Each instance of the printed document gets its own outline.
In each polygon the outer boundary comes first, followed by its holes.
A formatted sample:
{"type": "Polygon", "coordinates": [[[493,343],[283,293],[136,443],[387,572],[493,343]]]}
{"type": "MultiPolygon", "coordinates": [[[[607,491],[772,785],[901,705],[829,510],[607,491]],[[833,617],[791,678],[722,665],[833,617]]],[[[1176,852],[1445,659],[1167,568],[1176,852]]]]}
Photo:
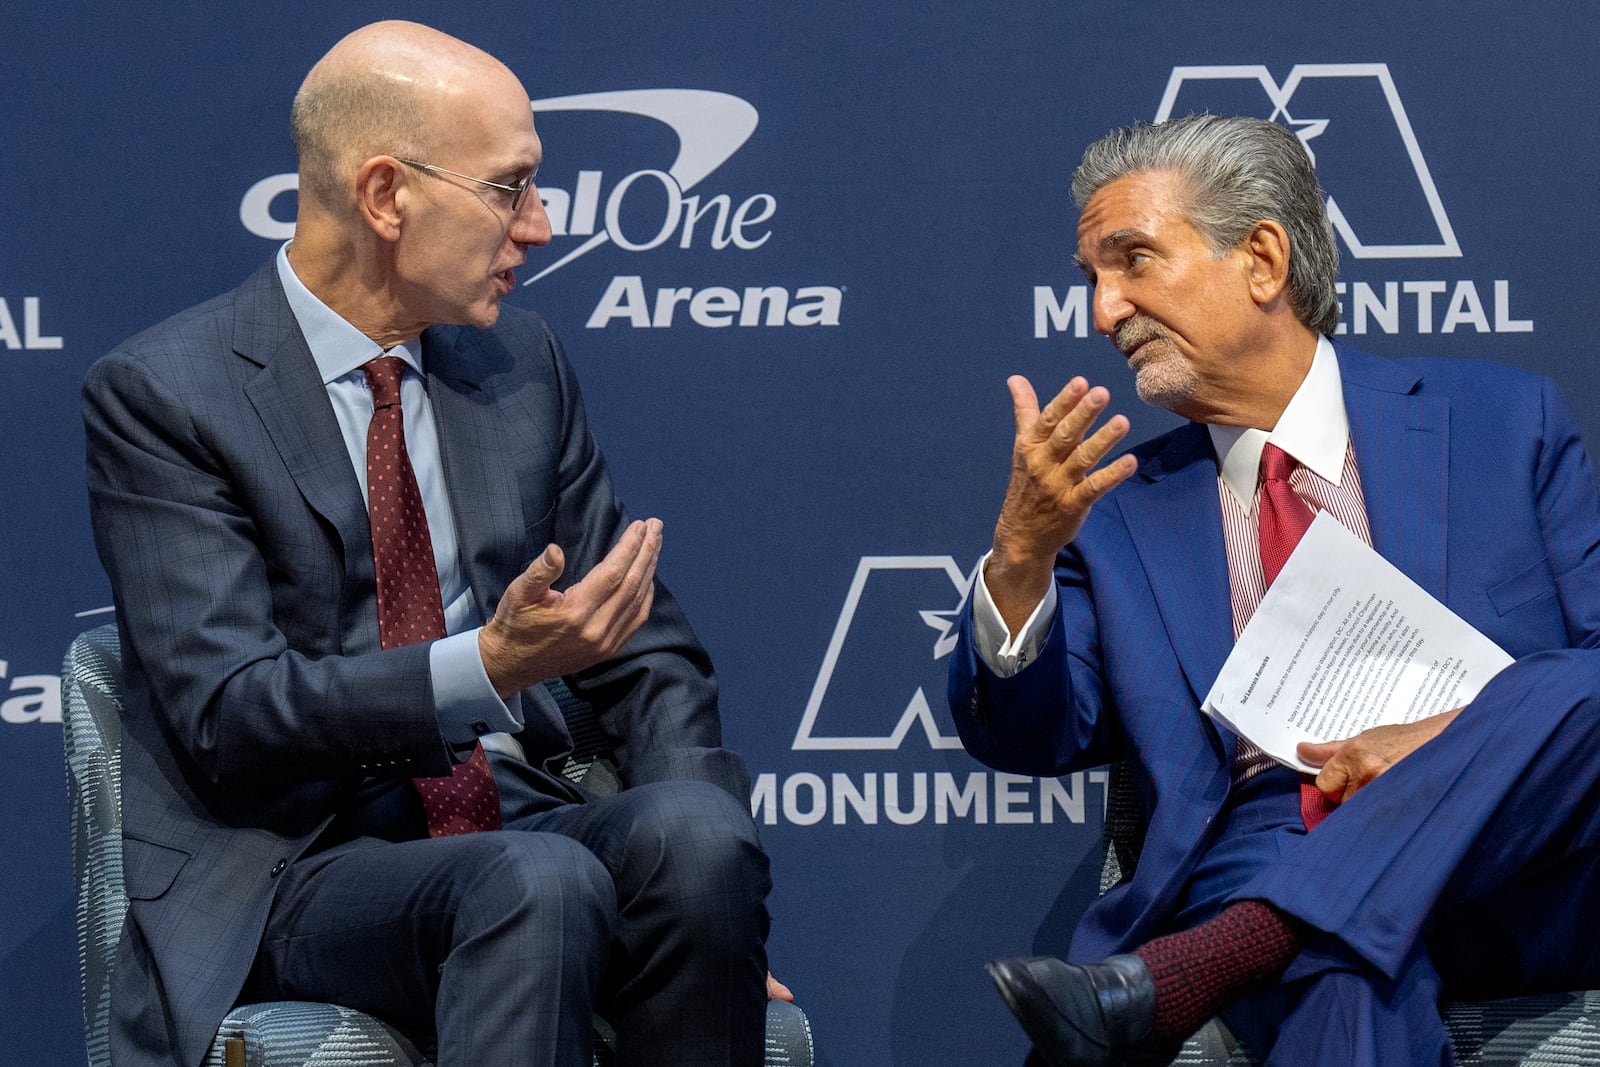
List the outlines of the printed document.
{"type": "Polygon", "coordinates": [[[1346,739],[1374,726],[1411,722],[1467,704],[1495,674],[1513,661],[1509,655],[1423,590],[1327,513],[1320,511],[1245,628],[1203,705],[1206,712],[1280,762],[1305,772],[1315,772],[1296,757],[1296,743],[1346,739]]]}

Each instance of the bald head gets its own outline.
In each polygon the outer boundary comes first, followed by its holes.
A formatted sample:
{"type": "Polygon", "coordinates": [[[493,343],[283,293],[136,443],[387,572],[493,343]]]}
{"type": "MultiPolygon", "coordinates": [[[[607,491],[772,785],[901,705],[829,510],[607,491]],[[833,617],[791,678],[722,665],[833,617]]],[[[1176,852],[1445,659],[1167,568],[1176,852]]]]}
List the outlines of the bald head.
{"type": "Polygon", "coordinates": [[[295,97],[291,113],[291,132],[299,160],[300,198],[340,215],[352,200],[351,182],[362,162],[376,155],[428,159],[441,139],[449,136],[452,106],[464,103],[473,93],[513,91],[527,98],[514,74],[494,57],[460,40],[417,23],[387,21],[364,26],[342,39],[312,68],[295,97]]]}

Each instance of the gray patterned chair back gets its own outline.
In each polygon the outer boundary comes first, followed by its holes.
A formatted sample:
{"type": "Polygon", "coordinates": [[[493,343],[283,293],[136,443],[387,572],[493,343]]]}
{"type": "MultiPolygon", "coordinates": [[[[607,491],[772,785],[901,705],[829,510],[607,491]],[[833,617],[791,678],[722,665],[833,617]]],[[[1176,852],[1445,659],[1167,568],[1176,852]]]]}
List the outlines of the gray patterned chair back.
{"type": "MultiPolygon", "coordinates": [[[[72,642],[62,669],[63,726],[74,871],[77,890],[77,922],[88,1067],[109,1067],[109,996],[116,949],[127,907],[122,868],[120,643],[114,624],[86,631],[72,642]]],[[[342,1006],[305,1002],[273,1002],[237,1007],[225,1018],[204,1067],[233,1067],[240,1062],[237,1044],[229,1062],[227,1044],[242,1038],[244,1067],[428,1067],[427,1061],[402,1035],[375,1018],[342,1006]]],[[[766,1063],[771,1067],[811,1067],[814,1053],[808,1019],[797,1006],[776,1000],[768,1008],[766,1063]]],[[[591,707],[556,681],[550,687],[568,718],[577,748],[564,773],[580,782],[604,749],[604,736],[591,707]]],[[[598,1018],[595,1067],[609,1067],[613,1060],[608,1030],[598,1018]]]]}
{"type": "MultiPolygon", "coordinates": [[[[109,1067],[109,1002],[116,947],[127,908],[122,866],[120,646],[115,625],[103,625],[78,636],[69,648],[63,667],[63,726],[74,871],[77,888],[77,922],[88,1062],[91,1067],[109,1067]]],[[[334,1067],[425,1067],[427,1061],[404,1037],[372,1016],[334,1005],[303,1002],[272,1002],[236,1008],[225,1018],[205,1062],[205,1067],[234,1067],[240,1054],[237,1043],[230,1063],[228,1041],[242,1039],[245,1067],[305,1067],[312,1063],[334,1067]]]]}
{"type": "MultiPolygon", "coordinates": [[[[1600,991],[1575,992],[1486,1001],[1462,1001],[1449,1004],[1443,1014],[1459,1067],[1573,1067],[1584,1064],[1600,1064],[1600,991]]],[[[1102,893],[1133,876],[1143,841],[1146,821],[1132,777],[1123,764],[1109,766],[1100,889],[1102,893]]],[[[1174,1064],[1192,1067],[1254,1067],[1261,1061],[1235,1040],[1220,1020],[1213,1020],[1185,1044],[1174,1064]]]]}

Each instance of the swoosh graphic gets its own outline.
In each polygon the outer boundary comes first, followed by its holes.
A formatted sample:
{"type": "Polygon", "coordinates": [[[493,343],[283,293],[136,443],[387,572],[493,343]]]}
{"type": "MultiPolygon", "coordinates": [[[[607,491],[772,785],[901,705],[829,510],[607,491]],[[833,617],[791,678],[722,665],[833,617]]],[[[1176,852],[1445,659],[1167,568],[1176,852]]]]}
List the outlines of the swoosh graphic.
{"type": "MultiPolygon", "coordinates": [[[[688,191],[726,162],[752,135],[760,119],[755,108],[739,97],[715,91],[691,89],[643,89],[590,93],[530,101],[534,113],[565,111],[601,111],[637,115],[658,120],[673,130],[679,141],[678,156],[667,170],[682,191],[688,191]]],[[[523,283],[527,286],[607,242],[609,236],[604,230],[523,283]]]]}

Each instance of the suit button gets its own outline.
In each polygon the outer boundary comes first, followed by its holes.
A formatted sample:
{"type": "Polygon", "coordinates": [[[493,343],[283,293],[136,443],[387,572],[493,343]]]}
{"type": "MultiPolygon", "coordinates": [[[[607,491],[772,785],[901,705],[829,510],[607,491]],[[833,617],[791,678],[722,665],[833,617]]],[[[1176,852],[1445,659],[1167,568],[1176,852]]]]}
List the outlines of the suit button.
{"type": "Polygon", "coordinates": [[[285,860],[281,859],[275,863],[270,872],[270,876],[275,878],[285,870],[287,865],[285,860]]]}

